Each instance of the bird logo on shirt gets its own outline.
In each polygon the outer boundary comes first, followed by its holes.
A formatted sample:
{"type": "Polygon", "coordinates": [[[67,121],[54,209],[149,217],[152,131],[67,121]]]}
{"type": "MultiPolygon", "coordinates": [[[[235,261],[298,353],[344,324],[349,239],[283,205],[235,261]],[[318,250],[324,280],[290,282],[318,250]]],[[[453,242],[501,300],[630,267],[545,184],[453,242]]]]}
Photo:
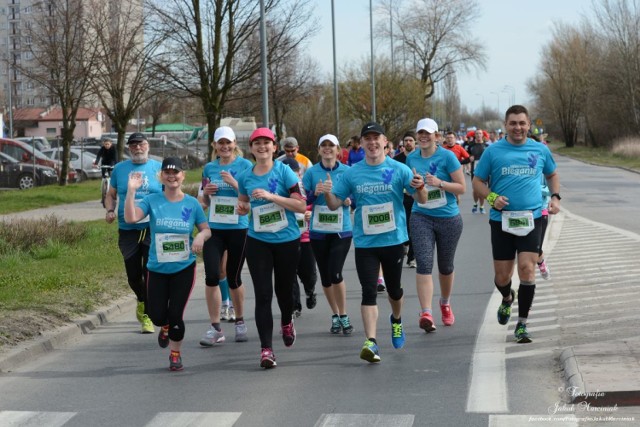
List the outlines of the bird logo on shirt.
{"type": "Polygon", "coordinates": [[[382,171],[382,176],[384,184],[390,184],[393,178],[394,170],[395,169],[386,169],[382,171]]]}
{"type": "Polygon", "coordinates": [[[431,163],[428,168],[428,173],[431,175],[436,175],[438,168],[438,164],[434,162],[435,163],[431,163]]]}
{"type": "Polygon", "coordinates": [[[268,186],[269,192],[275,194],[277,189],[278,181],[277,179],[272,177],[268,179],[268,186]]]}
{"type": "Polygon", "coordinates": [[[191,208],[183,207],[182,210],[181,215],[181,219],[186,222],[188,222],[190,218],[193,211],[193,208],[191,208]]]}
{"type": "Polygon", "coordinates": [[[538,155],[537,155],[533,153],[529,153],[529,155],[527,159],[529,167],[535,169],[538,161],[538,155]]]}

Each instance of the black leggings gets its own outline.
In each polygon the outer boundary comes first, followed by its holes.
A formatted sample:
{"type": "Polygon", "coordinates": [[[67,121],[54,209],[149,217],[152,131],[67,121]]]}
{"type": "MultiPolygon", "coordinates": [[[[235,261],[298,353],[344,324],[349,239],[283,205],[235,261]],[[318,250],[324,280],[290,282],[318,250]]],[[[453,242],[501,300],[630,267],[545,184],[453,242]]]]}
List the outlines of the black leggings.
{"type": "Polygon", "coordinates": [[[262,348],[272,348],[273,318],[271,307],[274,289],[281,315],[281,325],[290,324],[292,318],[293,304],[292,288],[296,279],[296,267],[298,263],[300,241],[297,239],[289,242],[279,243],[269,243],[247,236],[247,262],[254,287],[255,301],[255,320],[262,348]]]}
{"type": "Polygon", "coordinates": [[[184,338],[185,328],[183,317],[187,302],[195,284],[195,280],[196,262],[176,273],[168,274],[148,271],[148,301],[146,305],[146,309],[150,318],[155,325],[161,327],[167,325],[169,326],[169,338],[173,341],[179,342],[184,338]]]}
{"type": "Polygon", "coordinates": [[[545,236],[547,227],[548,225],[548,214],[546,215],[542,215],[541,218],[541,230],[540,247],[538,253],[539,256],[541,256],[543,252],[542,246],[543,246],[545,236]]]}
{"type": "Polygon", "coordinates": [[[370,306],[376,306],[377,290],[377,282],[380,266],[382,267],[384,277],[388,295],[392,300],[397,301],[401,299],[403,295],[403,291],[401,283],[402,265],[404,254],[404,249],[402,244],[392,246],[369,248],[355,248],[355,255],[356,268],[362,289],[362,300],[361,305],[370,306]]]}
{"type": "Polygon", "coordinates": [[[327,288],[334,284],[340,284],[343,280],[342,272],[345,261],[351,245],[352,237],[340,238],[339,234],[327,234],[323,240],[311,240],[311,244],[319,270],[322,286],[327,288]]]}
{"type": "Polygon", "coordinates": [[[225,250],[227,251],[227,258],[226,267],[228,284],[230,289],[236,289],[242,285],[241,276],[242,269],[245,261],[245,252],[247,229],[235,229],[221,230],[212,230],[211,238],[206,241],[203,247],[203,257],[205,272],[205,282],[206,286],[213,287],[219,285],[220,267],[220,262],[225,250]]]}
{"type": "Polygon", "coordinates": [[[129,286],[135,294],[139,302],[144,302],[146,299],[146,289],[147,269],[146,267],[148,259],[150,244],[150,233],[148,228],[140,230],[125,230],[119,229],[118,245],[123,257],[129,286]]]}
{"type": "MultiPolygon", "coordinates": [[[[316,262],[310,242],[300,242],[300,254],[297,269],[297,275],[302,283],[306,294],[310,294],[314,293],[317,280],[316,262]]],[[[300,291],[300,287],[297,279],[296,278],[293,288],[293,299],[295,308],[301,308],[300,291]]]]}

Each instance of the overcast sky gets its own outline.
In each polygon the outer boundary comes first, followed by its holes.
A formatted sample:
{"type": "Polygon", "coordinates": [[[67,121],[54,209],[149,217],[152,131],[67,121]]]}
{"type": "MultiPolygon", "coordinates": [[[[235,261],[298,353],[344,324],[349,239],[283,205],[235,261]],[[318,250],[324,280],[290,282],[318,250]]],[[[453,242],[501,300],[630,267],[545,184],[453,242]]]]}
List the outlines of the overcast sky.
{"type": "MultiPolygon", "coordinates": [[[[481,22],[473,27],[479,41],[484,43],[489,60],[486,71],[473,72],[457,76],[461,102],[471,111],[480,109],[483,101],[490,106],[504,111],[514,93],[516,103],[526,104],[529,99],[525,83],[536,74],[542,46],[549,42],[553,22],[577,24],[582,16],[590,14],[591,4],[590,0],[544,0],[528,1],[506,0],[480,0],[480,6],[482,15],[481,22]]],[[[337,60],[339,69],[350,61],[368,60],[370,52],[369,15],[369,0],[334,0],[336,19],[337,60]]],[[[325,75],[331,79],[333,67],[332,51],[331,0],[316,0],[315,14],[320,20],[321,29],[309,45],[309,53],[321,63],[325,75]]],[[[374,53],[389,56],[390,43],[385,44],[375,42],[374,53]]],[[[376,23],[389,22],[387,17],[375,13],[377,0],[373,0],[374,8],[374,32],[376,23]]]]}

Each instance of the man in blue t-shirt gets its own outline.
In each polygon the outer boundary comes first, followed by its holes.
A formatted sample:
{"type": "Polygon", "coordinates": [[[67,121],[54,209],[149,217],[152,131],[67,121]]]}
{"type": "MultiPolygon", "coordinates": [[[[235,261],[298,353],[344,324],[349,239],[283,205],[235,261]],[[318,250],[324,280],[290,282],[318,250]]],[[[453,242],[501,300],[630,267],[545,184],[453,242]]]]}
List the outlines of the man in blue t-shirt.
{"type": "Polygon", "coordinates": [[[365,154],[364,159],[345,171],[334,187],[329,172],[323,184],[323,193],[327,205],[332,211],[341,208],[345,199],[352,194],[357,206],[354,214],[353,237],[355,248],[356,267],[362,290],[361,309],[366,339],[360,353],[360,358],[371,363],[380,362],[379,350],[376,339],[378,308],[376,302],[378,273],[381,266],[383,271],[392,312],[390,318],[392,334],[392,343],[395,348],[403,347],[405,339],[401,318],[403,299],[403,290],[401,286],[402,262],[404,255],[403,243],[408,240],[403,200],[403,191],[408,191],[419,203],[426,203],[427,193],[422,176],[401,163],[386,156],[384,149],[387,142],[383,129],[378,123],[368,123],[362,128],[361,139],[365,154]]]}
{"type": "Polygon", "coordinates": [[[127,224],[124,219],[124,202],[126,198],[129,175],[133,172],[141,173],[143,185],[136,191],[135,199],[139,200],[149,194],[162,192],[162,187],[157,177],[161,168],[161,163],[155,160],[149,159],[149,145],[144,133],[134,133],[127,139],[127,145],[132,159],[115,164],[110,180],[110,188],[105,198],[106,222],[110,224],[118,219],[118,245],[123,257],[129,285],[136,295],[138,302],[136,310],[136,316],[141,325],[141,333],[154,333],[154,327],[147,313],[145,305],[146,293],[147,264],[150,245],[149,221],[148,217],[134,224],[127,224]],[[118,205],[118,215],[115,211],[118,198],[122,201],[118,205]]]}
{"type": "Polygon", "coordinates": [[[557,214],[560,209],[559,178],[556,172],[556,165],[549,149],[544,145],[527,138],[531,123],[527,109],[520,105],[514,105],[507,110],[505,116],[505,125],[507,136],[486,148],[481,159],[475,169],[472,183],[474,192],[480,197],[486,199],[491,207],[490,215],[491,239],[495,273],[494,282],[503,299],[498,311],[498,323],[505,325],[509,322],[511,311],[511,306],[515,297],[511,282],[516,256],[520,282],[518,290],[518,320],[515,330],[515,338],[518,343],[530,343],[531,339],[526,326],[528,315],[535,295],[535,272],[541,240],[542,222],[541,218],[542,204],[540,185],[543,176],[545,176],[551,193],[551,198],[548,209],[549,214],[557,214]]]}

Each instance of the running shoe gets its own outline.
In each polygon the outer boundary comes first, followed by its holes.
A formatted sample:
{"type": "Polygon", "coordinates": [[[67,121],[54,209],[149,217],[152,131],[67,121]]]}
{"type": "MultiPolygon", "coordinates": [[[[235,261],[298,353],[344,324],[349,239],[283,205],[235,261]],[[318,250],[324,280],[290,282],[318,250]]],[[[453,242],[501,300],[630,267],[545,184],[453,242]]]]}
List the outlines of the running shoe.
{"type": "Polygon", "coordinates": [[[307,309],[312,309],[316,307],[317,301],[316,294],[314,293],[309,293],[308,295],[307,293],[306,304],[307,309]]]}
{"type": "Polygon", "coordinates": [[[169,370],[172,371],[179,371],[183,370],[183,366],[181,357],[180,352],[171,351],[170,356],[170,363],[169,370]]]}
{"type": "Polygon", "coordinates": [[[393,323],[393,315],[390,315],[389,319],[390,319],[392,335],[391,333],[392,342],[393,348],[399,349],[403,347],[405,343],[405,335],[402,323],[393,323]]]}
{"type": "Polygon", "coordinates": [[[449,326],[453,325],[455,321],[455,317],[451,309],[451,308],[450,304],[444,304],[440,303],[440,308],[442,317],[442,321],[445,326],[449,326]]]}
{"type": "Polygon", "coordinates": [[[479,208],[480,214],[486,214],[484,206],[482,206],[479,208]]]}
{"type": "Polygon", "coordinates": [[[409,268],[416,268],[417,266],[417,264],[415,260],[416,259],[409,261],[407,264],[409,268]]]}
{"type": "Polygon", "coordinates": [[[344,335],[349,335],[352,333],[354,329],[352,325],[348,316],[349,315],[345,315],[345,316],[339,318],[339,321],[344,335]]]}
{"type": "Polygon", "coordinates": [[[199,342],[201,346],[207,347],[211,347],[215,344],[222,343],[226,340],[222,330],[218,331],[212,326],[210,327],[199,342]]]}
{"type": "Polygon", "coordinates": [[[361,350],[360,354],[360,358],[369,362],[370,363],[375,363],[380,362],[379,350],[377,344],[370,340],[366,340],[361,350]]]}
{"type": "Polygon", "coordinates": [[[511,301],[507,303],[503,301],[499,306],[497,314],[498,322],[503,325],[507,324],[510,318],[511,314],[511,307],[515,299],[515,292],[512,288],[510,292],[511,297],[511,301]]]}
{"type": "Polygon", "coordinates": [[[474,204],[472,208],[472,213],[474,214],[478,212],[478,208],[477,204],[474,204]]]}
{"type": "Polygon", "coordinates": [[[550,277],[550,272],[549,268],[546,263],[544,259],[541,263],[538,263],[538,267],[542,278],[546,280],[548,280],[550,277]]]}
{"type": "Polygon", "coordinates": [[[236,321],[236,317],[235,310],[233,306],[229,306],[228,311],[228,321],[230,322],[234,322],[236,321]]]}
{"type": "Polygon", "coordinates": [[[286,347],[291,347],[295,342],[296,337],[296,333],[294,325],[293,320],[287,325],[283,325],[282,328],[282,333],[283,341],[286,347]]]}
{"type": "Polygon", "coordinates": [[[158,343],[161,348],[167,348],[169,344],[169,336],[168,334],[169,330],[169,326],[167,325],[162,327],[161,326],[158,336],[158,343]]]}
{"type": "Polygon", "coordinates": [[[264,368],[265,369],[269,369],[277,366],[276,359],[274,354],[271,348],[262,348],[261,352],[261,356],[260,367],[264,368]]]}
{"type": "Polygon", "coordinates": [[[220,319],[224,321],[229,321],[230,317],[229,316],[229,306],[227,305],[222,305],[220,313],[220,319]]]}
{"type": "Polygon", "coordinates": [[[238,342],[244,342],[248,341],[247,332],[247,328],[246,324],[242,321],[235,323],[235,341],[238,342]]]}
{"type": "Polygon", "coordinates": [[[532,342],[530,336],[529,332],[528,334],[526,323],[518,322],[516,326],[516,328],[514,332],[515,339],[517,343],[530,343],[532,342]]]}
{"type": "Polygon", "coordinates": [[[138,322],[142,324],[143,320],[143,317],[145,313],[145,303],[143,302],[139,302],[137,303],[136,312],[136,317],[138,321],[138,322]]]}
{"type": "Polygon", "coordinates": [[[330,333],[334,334],[338,334],[341,332],[342,328],[340,318],[338,315],[333,315],[332,318],[332,324],[330,329],[330,333]]]}
{"type": "Polygon", "coordinates": [[[150,318],[145,314],[144,313],[142,317],[141,328],[141,333],[144,334],[151,334],[155,332],[155,329],[153,324],[150,318]]]}
{"type": "Polygon", "coordinates": [[[379,278],[377,284],[377,292],[380,293],[385,292],[386,290],[385,283],[383,278],[379,278]]]}
{"type": "Polygon", "coordinates": [[[419,321],[419,327],[427,332],[427,333],[435,331],[436,329],[433,318],[431,313],[426,312],[422,312],[420,316],[419,321]]]}

